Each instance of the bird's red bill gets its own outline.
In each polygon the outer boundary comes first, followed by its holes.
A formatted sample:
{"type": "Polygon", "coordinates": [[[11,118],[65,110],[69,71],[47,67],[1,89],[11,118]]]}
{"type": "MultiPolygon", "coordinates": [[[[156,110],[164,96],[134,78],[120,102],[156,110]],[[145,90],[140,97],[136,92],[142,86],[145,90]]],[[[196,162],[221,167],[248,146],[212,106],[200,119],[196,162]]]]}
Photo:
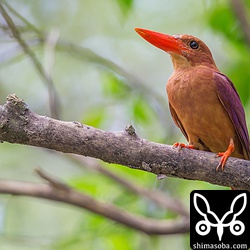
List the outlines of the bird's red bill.
{"type": "Polygon", "coordinates": [[[142,37],[147,41],[153,45],[169,53],[169,52],[173,52],[179,54],[181,54],[181,51],[187,49],[183,44],[178,38],[178,36],[173,36],[166,34],[161,33],[145,29],[139,28],[135,28],[135,31],[142,37]]]}

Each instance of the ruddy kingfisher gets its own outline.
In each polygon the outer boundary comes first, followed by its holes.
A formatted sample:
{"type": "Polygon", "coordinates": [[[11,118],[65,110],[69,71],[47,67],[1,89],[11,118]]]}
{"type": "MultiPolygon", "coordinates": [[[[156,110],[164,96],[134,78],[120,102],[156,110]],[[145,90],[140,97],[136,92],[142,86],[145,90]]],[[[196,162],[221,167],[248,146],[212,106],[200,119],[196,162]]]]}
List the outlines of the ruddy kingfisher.
{"type": "Polygon", "coordinates": [[[171,115],[175,123],[180,129],[188,141],[188,145],[181,143],[174,144],[174,146],[216,152],[221,158],[216,170],[223,169],[229,156],[250,160],[250,145],[244,110],[239,96],[233,83],[227,76],[220,72],[215,63],[212,54],[206,44],[198,38],[187,34],[181,35],[169,35],[141,28],[135,28],[135,31],[148,42],[161,49],[169,54],[173,63],[174,71],[169,80],[166,87],[171,115]]]}

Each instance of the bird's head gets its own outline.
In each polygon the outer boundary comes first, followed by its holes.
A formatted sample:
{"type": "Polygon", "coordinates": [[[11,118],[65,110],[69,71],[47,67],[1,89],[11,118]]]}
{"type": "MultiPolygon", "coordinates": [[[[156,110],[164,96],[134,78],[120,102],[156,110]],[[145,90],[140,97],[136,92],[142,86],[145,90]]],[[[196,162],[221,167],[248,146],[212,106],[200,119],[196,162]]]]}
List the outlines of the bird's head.
{"type": "Polygon", "coordinates": [[[170,54],[173,64],[175,69],[183,68],[192,67],[199,65],[206,65],[210,67],[213,67],[217,69],[211,53],[209,49],[204,42],[197,38],[193,36],[185,34],[183,35],[173,35],[173,36],[145,29],[139,28],[135,28],[135,31],[146,40],[150,43],[159,48],[170,54]]]}

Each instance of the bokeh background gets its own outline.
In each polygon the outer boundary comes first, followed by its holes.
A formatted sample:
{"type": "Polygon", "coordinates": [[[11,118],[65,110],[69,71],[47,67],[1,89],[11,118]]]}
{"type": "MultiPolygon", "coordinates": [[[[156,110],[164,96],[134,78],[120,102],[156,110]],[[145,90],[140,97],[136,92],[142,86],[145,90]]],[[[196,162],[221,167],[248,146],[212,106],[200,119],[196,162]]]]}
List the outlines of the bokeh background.
{"type": "MultiPolygon", "coordinates": [[[[231,78],[240,94],[249,122],[250,112],[249,96],[250,62],[250,38],[249,31],[250,1],[208,0],[166,0],[74,0],[39,0],[35,1],[19,0],[1,1],[21,33],[21,34],[47,72],[46,82],[30,58],[20,47],[9,31],[3,17],[0,18],[0,103],[4,103],[8,94],[14,93],[26,102],[32,110],[42,115],[54,116],[67,121],[78,121],[104,130],[115,131],[123,130],[127,124],[132,124],[139,136],[152,141],[169,144],[185,140],[174,124],[169,113],[165,85],[173,70],[169,56],[152,46],[139,37],[134,30],[135,26],[172,34],[192,34],[203,40],[210,48],[219,69],[231,78]],[[57,97],[54,109],[50,104],[52,94],[57,97]]],[[[71,206],[40,199],[4,195],[0,194],[0,249],[8,250],[53,249],[67,250],[90,249],[107,250],[148,249],[189,249],[189,235],[148,236],[81,209],[71,206]]],[[[154,218],[174,218],[174,214],[157,207],[141,197],[137,196],[106,177],[72,161],[65,155],[51,151],[32,147],[2,143],[0,147],[0,178],[5,179],[38,182],[42,181],[34,174],[33,169],[38,166],[72,186],[104,202],[112,203],[130,212],[154,218]]],[[[188,181],[170,178],[158,181],[154,175],[115,165],[101,163],[106,168],[141,186],[151,189],[158,189],[180,200],[188,210],[190,192],[195,189],[223,189],[225,188],[198,181],[188,181]]]]}

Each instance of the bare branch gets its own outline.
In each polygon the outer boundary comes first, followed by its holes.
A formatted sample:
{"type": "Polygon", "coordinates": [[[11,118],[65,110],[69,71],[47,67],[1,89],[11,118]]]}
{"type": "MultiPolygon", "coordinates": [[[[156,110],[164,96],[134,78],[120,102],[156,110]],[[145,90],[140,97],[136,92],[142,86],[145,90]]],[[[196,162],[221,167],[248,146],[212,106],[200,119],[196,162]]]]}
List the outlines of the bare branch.
{"type": "Polygon", "coordinates": [[[159,144],[142,139],[125,131],[119,132],[111,132],[105,131],[81,124],[77,122],[66,122],[53,119],[48,117],[40,116],[29,110],[26,104],[19,98],[14,95],[9,95],[5,104],[0,107],[0,140],[8,142],[28,145],[52,149],[66,153],[72,153],[97,158],[109,163],[114,163],[149,172],[159,175],[163,175],[192,180],[203,180],[215,184],[225,186],[231,186],[242,189],[250,190],[250,162],[245,160],[234,158],[230,158],[227,162],[225,170],[220,172],[215,172],[215,168],[220,160],[212,153],[202,151],[183,149],[179,151],[168,145],[159,144]]]}
{"type": "Polygon", "coordinates": [[[14,181],[0,181],[0,193],[7,194],[18,195],[42,198],[50,200],[62,202],[86,209],[92,212],[106,217],[121,224],[148,234],[176,234],[187,233],[189,230],[189,217],[176,220],[159,220],[141,217],[131,214],[112,205],[99,202],[87,195],[76,191],[72,189],[65,184],[56,179],[56,186],[55,183],[55,179],[50,177],[39,169],[39,174],[49,182],[49,185],[14,181]]]}

